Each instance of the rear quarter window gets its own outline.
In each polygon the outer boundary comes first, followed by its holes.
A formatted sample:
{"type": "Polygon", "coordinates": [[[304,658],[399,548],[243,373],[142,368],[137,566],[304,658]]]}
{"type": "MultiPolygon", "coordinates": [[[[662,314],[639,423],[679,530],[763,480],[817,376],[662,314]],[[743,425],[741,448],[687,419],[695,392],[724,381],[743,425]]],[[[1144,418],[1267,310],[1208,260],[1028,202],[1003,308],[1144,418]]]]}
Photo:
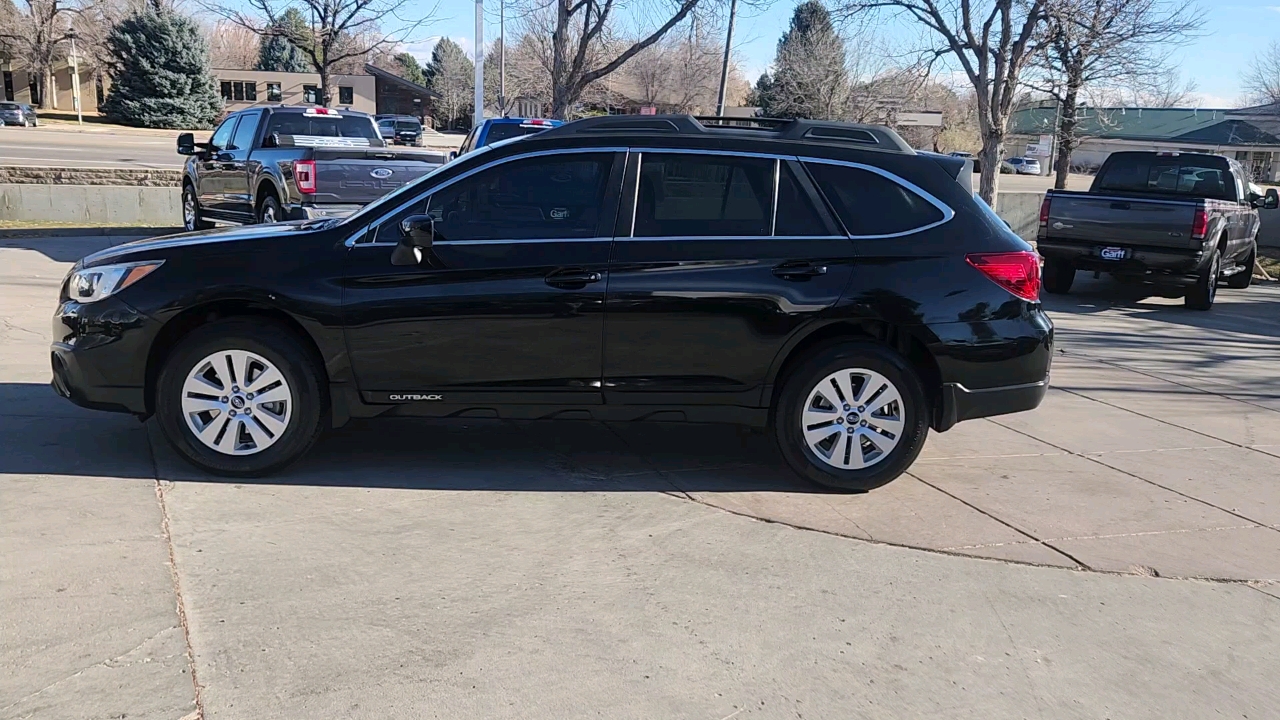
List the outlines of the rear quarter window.
{"type": "Polygon", "coordinates": [[[883,236],[910,232],[942,221],[945,217],[940,209],[912,190],[880,174],[860,168],[819,163],[805,163],[808,170],[851,236],[883,236]]]}

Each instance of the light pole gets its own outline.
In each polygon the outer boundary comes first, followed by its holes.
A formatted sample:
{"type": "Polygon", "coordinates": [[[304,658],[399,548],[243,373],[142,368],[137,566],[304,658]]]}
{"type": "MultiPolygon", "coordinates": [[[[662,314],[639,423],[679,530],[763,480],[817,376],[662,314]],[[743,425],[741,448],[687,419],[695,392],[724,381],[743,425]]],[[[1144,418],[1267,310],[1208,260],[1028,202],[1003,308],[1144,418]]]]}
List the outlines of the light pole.
{"type": "Polygon", "coordinates": [[[722,71],[719,85],[716,110],[716,116],[723,116],[725,103],[727,79],[727,75],[730,59],[733,33],[736,16],[737,0],[732,0],[722,65],[722,71]]]}
{"type": "Polygon", "coordinates": [[[80,92],[80,79],[78,69],[78,61],[75,44],[76,36],[74,29],[69,29],[68,34],[71,44],[72,81],[73,101],[77,115],[77,120],[79,125],[83,126],[81,97],[80,92]]]}
{"type": "Polygon", "coordinates": [[[475,19],[474,82],[474,97],[473,128],[478,127],[484,118],[484,101],[483,68],[484,51],[483,32],[484,21],[483,12],[483,0],[476,0],[475,7],[475,19]]]}
{"type": "Polygon", "coordinates": [[[505,0],[500,0],[500,25],[499,68],[500,74],[498,95],[497,97],[498,109],[501,115],[506,116],[505,73],[505,0]]]}

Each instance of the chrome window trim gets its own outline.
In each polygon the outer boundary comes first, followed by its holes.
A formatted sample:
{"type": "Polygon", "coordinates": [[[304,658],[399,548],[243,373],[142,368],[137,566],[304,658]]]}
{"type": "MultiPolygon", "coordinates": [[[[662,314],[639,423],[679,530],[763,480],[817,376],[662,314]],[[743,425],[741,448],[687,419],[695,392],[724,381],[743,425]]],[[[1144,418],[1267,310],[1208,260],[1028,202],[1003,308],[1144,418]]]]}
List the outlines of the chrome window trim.
{"type": "Polygon", "coordinates": [[[778,211],[778,205],[779,191],[781,158],[775,158],[774,166],[772,207],[769,236],[776,237],[776,223],[778,211]]]}
{"type": "Polygon", "coordinates": [[[788,240],[849,240],[847,235],[816,235],[812,236],[794,235],[771,236],[765,235],[712,235],[710,236],[666,236],[618,237],[618,241],[652,242],[689,241],[730,241],[734,242],[745,241],[788,240]]]}
{"type": "Polygon", "coordinates": [[[911,191],[928,202],[941,212],[943,216],[940,220],[918,227],[895,233],[871,235],[860,235],[848,234],[849,239],[887,239],[901,237],[918,233],[940,226],[950,221],[954,217],[955,213],[950,207],[928,192],[911,182],[892,173],[877,167],[860,163],[819,158],[797,157],[801,163],[810,162],[820,164],[849,167],[866,171],[879,175],[911,191]]]}
{"type": "MultiPolygon", "coordinates": [[[[362,232],[367,234],[369,229],[379,226],[389,218],[406,209],[423,197],[429,197],[437,192],[487,169],[503,164],[536,157],[573,154],[626,153],[627,147],[593,147],[591,148],[565,148],[537,151],[495,159],[471,169],[440,184],[385,213],[348,238],[345,243],[348,247],[393,246],[398,243],[358,242],[354,241],[362,232]]],[[[528,241],[526,240],[508,240],[468,241],[441,241],[441,245],[448,244],[479,243],[484,242],[489,244],[528,241]]]]}

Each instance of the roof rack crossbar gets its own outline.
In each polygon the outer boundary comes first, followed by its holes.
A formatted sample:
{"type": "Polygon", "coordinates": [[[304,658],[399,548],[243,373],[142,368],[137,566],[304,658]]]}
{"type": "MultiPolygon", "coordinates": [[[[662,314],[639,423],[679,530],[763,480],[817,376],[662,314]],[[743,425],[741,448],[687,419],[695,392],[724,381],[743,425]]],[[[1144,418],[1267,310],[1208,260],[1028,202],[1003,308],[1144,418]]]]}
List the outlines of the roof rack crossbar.
{"type": "Polygon", "coordinates": [[[539,134],[544,137],[592,133],[701,135],[742,131],[753,133],[769,133],[777,139],[854,145],[914,155],[914,150],[895,132],[888,127],[829,121],[772,118],[675,115],[613,115],[592,117],[568,123],[539,134]]]}

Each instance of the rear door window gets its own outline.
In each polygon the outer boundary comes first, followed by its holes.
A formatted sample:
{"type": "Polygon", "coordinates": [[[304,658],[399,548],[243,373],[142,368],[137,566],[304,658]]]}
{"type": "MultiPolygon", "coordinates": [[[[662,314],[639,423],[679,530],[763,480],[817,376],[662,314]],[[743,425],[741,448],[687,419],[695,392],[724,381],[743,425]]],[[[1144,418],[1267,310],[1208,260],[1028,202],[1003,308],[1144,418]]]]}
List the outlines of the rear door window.
{"type": "Polygon", "coordinates": [[[769,236],[772,210],[774,159],[713,155],[645,153],[642,155],[633,236],[645,237],[769,236]]]}
{"type": "Polygon", "coordinates": [[[942,221],[945,217],[941,209],[907,187],[889,178],[866,169],[821,163],[806,163],[807,168],[850,235],[863,237],[893,235],[914,231],[942,221]]]}
{"type": "Polygon", "coordinates": [[[794,175],[787,163],[783,163],[779,175],[779,184],[777,198],[777,212],[774,234],[780,236],[825,236],[830,234],[828,227],[812,204],[809,194],[794,175]]]}

